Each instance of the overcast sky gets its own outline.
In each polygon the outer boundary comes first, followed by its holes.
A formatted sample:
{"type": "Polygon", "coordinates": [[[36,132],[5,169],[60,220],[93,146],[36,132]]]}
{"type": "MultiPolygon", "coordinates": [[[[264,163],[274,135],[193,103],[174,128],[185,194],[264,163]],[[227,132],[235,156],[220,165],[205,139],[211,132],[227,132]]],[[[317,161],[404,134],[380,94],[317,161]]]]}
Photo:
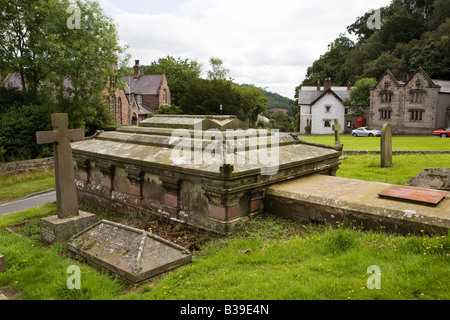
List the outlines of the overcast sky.
{"type": "Polygon", "coordinates": [[[304,80],[307,68],[327,50],[327,45],[336,39],[340,33],[346,33],[346,27],[367,12],[390,4],[390,0],[264,0],[98,0],[107,15],[114,18],[119,27],[119,36],[122,44],[128,44],[131,56],[130,67],[137,60],[146,65],[168,55],[178,58],[194,60],[202,64],[204,73],[210,69],[208,61],[210,57],[217,57],[223,60],[225,66],[236,83],[245,83],[252,84],[293,99],[295,87],[304,80]]]}

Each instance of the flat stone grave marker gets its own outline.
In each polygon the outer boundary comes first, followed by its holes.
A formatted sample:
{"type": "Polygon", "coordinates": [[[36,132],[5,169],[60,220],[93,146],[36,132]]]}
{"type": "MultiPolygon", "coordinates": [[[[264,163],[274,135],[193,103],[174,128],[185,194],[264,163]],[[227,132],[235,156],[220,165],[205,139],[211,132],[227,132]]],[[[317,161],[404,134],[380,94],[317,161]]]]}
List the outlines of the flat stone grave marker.
{"type": "Polygon", "coordinates": [[[70,142],[84,140],[84,129],[68,130],[68,115],[64,113],[52,114],[52,121],[53,131],[40,131],[36,132],[37,144],[54,144],[54,158],[57,206],[57,216],[48,217],[41,219],[41,239],[46,242],[50,243],[67,241],[70,237],[96,222],[96,216],[92,214],[78,210],[77,192],[75,183],[74,164],[70,142]]]}
{"type": "Polygon", "coordinates": [[[71,238],[68,243],[68,249],[73,252],[94,263],[114,273],[131,282],[136,283],[146,280],[157,275],[191,262],[192,256],[188,250],[169,241],[148,232],[106,220],[102,220],[71,238]]]}

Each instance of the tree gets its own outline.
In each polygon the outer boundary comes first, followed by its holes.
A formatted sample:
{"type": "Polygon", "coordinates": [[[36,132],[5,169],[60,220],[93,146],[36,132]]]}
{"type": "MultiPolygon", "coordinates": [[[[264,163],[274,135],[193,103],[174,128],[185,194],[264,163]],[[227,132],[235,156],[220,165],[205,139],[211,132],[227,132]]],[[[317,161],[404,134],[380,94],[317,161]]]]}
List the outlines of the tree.
{"type": "Polygon", "coordinates": [[[209,61],[212,70],[208,71],[208,79],[211,80],[226,80],[226,78],[229,72],[229,69],[226,69],[223,65],[223,61],[220,59],[215,57],[211,57],[209,61]]]}
{"type": "Polygon", "coordinates": [[[17,72],[20,76],[23,91],[28,91],[37,96],[52,91],[57,111],[69,113],[70,127],[95,127],[108,122],[109,118],[104,96],[104,91],[111,79],[118,76],[115,66],[124,50],[118,43],[117,29],[113,20],[105,15],[97,2],[79,0],[75,2],[67,0],[0,0],[3,11],[0,17],[0,69],[10,72],[17,72]],[[71,19],[79,20],[72,26],[71,19]],[[70,12],[69,8],[78,9],[70,12]]]}
{"type": "Polygon", "coordinates": [[[344,106],[348,106],[351,111],[354,115],[361,116],[364,114],[364,109],[370,107],[370,90],[374,88],[377,82],[376,82],[375,78],[363,78],[356,81],[355,86],[351,88],[350,94],[350,98],[346,98],[343,102],[344,106]]]}
{"type": "Polygon", "coordinates": [[[144,74],[165,74],[170,88],[172,104],[176,105],[180,104],[183,96],[185,95],[190,82],[200,77],[202,66],[197,61],[193,60],[179,58],[175,59],[172,55],[167,57],[158,59],[159,60],[153,62],[148,66],[142,66],[141,69],[144,74]]]}

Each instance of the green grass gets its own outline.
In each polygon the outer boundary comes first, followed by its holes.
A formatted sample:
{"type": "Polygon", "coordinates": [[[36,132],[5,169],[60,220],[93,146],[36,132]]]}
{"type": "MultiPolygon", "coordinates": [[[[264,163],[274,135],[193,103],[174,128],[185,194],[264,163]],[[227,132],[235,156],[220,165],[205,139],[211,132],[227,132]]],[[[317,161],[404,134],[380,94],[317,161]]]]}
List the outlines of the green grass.
{"type": "MultiPolygon", "coordinates": [[[[428,151],[441,151],[450,150],[450,138],[445,139],[433,136],[392,136],[392,146],[393,150],[428,151]]],[[[341,136],[340,141],[344,145],[343,150],[380,150],[380,137],[353,137],[347,134],[341,136]]],[[[304,141],[328,145],[334,145],[334,136],[326,135],[322,136],[302,136],[300,139],[304,141]]]]}
{"type": "Polygon", "coordinates": [[[64,245],[45,245],[37,240],[38,229],[29,226],[40,217],[55,214],[56,208],[53,203],[41,207],[0,218],[0,226],[29,222],[14,234],[0,228],[0,250],[7,258],[7,271],[0,274],[0,287],[8,287],[19,292],[21,299],[37,300],[42,299],[69,300],[85,299],[104,300],[128,299],[137,300],[206,300],[278,300],[347,300],[450,299],[450,281],[448,277],[450,250],[450,235],[437,237],[417,236],[398,236],[377,232],[362,231],[340,225],[333,228],[318,225],[308,225],[271,216],[260,216],[246,223],[240,223],[238,230],[231,235],[218,239],[213,239],[203,246],[201,251],[195,251],[192,263],[136,287],[131,287],[121,280],[74,259],[67,251],[64,245]],[[68,290],[67,285],[68,267],[74,265],[81,268],[81,289],[68,290]],[[380,289],[370,289],[372,273],[368,273],[367,268],[373,265],[380,267],[380,289]]]}
{"type": "Polygon", "coordinates": [[[425,168],[448,168],[450,165],[450,154],[409,154],[393,155],[393,167],[389,168],[380,168],[380,154],[362,154],[360,155],[345,155],[345,159],[341,160],[340,168],[337,172],[336,176],[371,181],[375,181],[387,183],[403,185],[425,168]]]}
{"type": "Polygon", "coordinates": [[[55,186],[54,170],[40,170],[42,171],[27,172],[19,174],[8,175],[0,176],[0,203],[3,202],[18,199],[27,195],[37,192],[54,188],[55,186]]]}

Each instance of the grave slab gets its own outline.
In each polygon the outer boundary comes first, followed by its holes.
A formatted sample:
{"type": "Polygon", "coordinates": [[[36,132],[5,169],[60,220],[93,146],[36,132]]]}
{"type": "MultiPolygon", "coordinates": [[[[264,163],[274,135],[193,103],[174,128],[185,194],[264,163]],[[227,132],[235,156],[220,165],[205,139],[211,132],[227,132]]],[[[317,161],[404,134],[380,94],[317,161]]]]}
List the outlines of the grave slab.
{"type": "MultiPolygon", "coordinates": [[[[404,234],[409,233],[448,234],[450,227],[450,193],[446,195],[436,206],[432,206],[382,198],[377,195],[395,185],[390,184],[337,177],[318,175],[313,175],[299,179],[294,179],[290,181],[271,186],[266,190],[265,207],[267,212],[289,218],[307,220],[334,225],[346,221],[350,221],[354,227],[361,226],[368,229],[396,231],[404,234]]],[[[410,188],[416,190],[420,188],[410,188]]]]}
{"type": "Polygon", "coordinates": [[[102,220],[72,237],[68,242],[68,249],[73,252],[94,263],[133,283],[138,283],[160,274],[181,266],[190,263],[192,259],[192,255],[188,250],[169,241],[148,232],[106,220],[102,220]]]}

